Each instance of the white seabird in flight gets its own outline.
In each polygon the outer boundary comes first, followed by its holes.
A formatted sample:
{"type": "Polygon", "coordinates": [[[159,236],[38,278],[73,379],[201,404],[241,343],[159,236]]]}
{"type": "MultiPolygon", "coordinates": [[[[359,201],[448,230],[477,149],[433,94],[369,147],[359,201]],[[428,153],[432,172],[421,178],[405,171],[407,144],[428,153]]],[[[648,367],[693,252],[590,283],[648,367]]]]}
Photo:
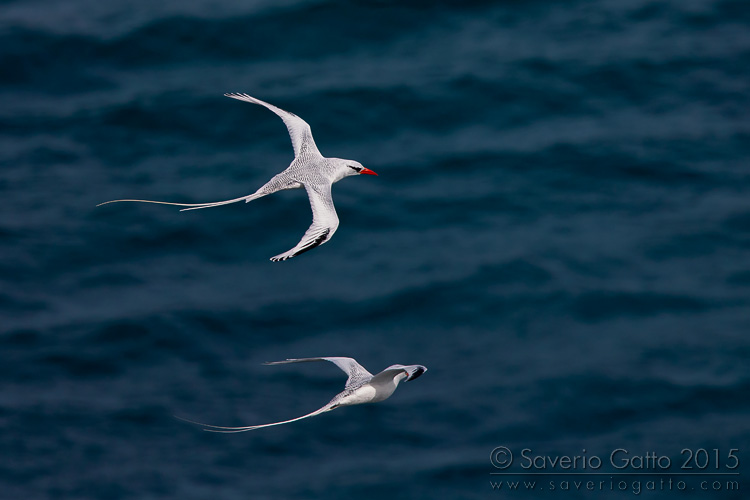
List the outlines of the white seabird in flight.
{"type": "Polygon", "coordinates": [[[364,174],[377,175],[374,171],[364,167],[357,161],[323,157],[313,139],[310,127],[304,120],[292,113],[283,110],[271,104],[242,93],[228,93],[224,96],[261,105],[272,111],[282,119],[290,134],[295,156],[289,167],[274,177],[254,193],[243,197],[217,202],[193,204],[131,199],[112,200],[99,205],[118,202],[132,202],[153,203],[189,207],[182,210],[193,210],[214,207],[243,201],[248,202],[279,191],[304,187],[309,197],[313,215],[312,224],[295,247],[270,259],[274,261],[283,261],[310,250],[329,241],[338,228],[339,221],[334,205],[331,192],[332,184],[348,176],[364,174]]]}
{"type": "Polygon", "coordinates": [[[202,426],[205,431],[224,433],[236,433],[289,423],[330,411],[340,407],[383,401],[391,396],[401,381],[410,381],[417,378],[427,371],[427,367],[420,365],[392,365],[374,376],[353,359],[346,357],[318,357],[314,358],[288,359],[283,361],[264,363],[268,365],[273,365],[304,362],[327,361],[334,363],[348,375],[348,379],[342,392],[336,395],[331,401],[321,408],[308,414],[293,419],[266,424],[241,427],[225,427],[206,424],[177,417],[184,421],[202,426]]]}

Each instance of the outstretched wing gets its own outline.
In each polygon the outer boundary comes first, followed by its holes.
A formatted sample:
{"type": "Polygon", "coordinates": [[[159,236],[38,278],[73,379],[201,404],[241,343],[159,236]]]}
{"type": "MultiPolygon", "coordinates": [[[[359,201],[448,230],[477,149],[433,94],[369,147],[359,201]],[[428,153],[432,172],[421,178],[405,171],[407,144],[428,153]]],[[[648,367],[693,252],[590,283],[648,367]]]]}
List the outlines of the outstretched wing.
{"type": "Polygon", "coordinates": [[[174,417],[183,421],[201,426],[204,431],[222,433],[236,433],[249,431],[261,428],[285,424],[293,422],[314,416],[335,409],[336,406],[335,397],[334,400],[317,410],[310,413],[293,419],[266,424],[252,426],[236,427],[229,427],[217,426],[194,421],[176,416],[174,417]]]}
{"type": "Polygon", "coordinates": [[[374,376],[362,366],[358,362],[352,358],[346,357],[318,357],[314,358],[309,358],[289,359],[282,361],[264,363],[267,365],[273,365],[305,362],[328,361],[333,363],[346,373],[349,376],[345,385],[345,390],[353,386],[358,386],[363,383],[368,381],[374,376]]]}
{"type": "Polygon", "coordinates": [[[314,141],[309,124],[296,115],[281,109],[271,104],[244,93],[226,93],[225,96],[236,99],[260,105],[265,107],[277,114],[284,122],[289,132],[294,151],[295,157],[302,155],[314,155],[321,156],[314,141]]]}
{"type": "Polygon", "coordinates": [[[405,373],[408,377],[409,373],[403,366],[398,368],[390,368],[386,369],[372,377],[371,384],[377,388],[378,386],[391,383],[398,373],[405,373]]]}
{"type": "Polygon", "coordinates": [[[326,185],[319,188],[324,191],[320,193],[316,187],[305,185],[311,205],[313,216],[313,220],[311,225],[296,246],[284,253],[274,256],[270,260],[276,262],[286,260],[301,254],[323,244],[331,238],[337,229],[339,224],[339,220],[334,206],[331,194],[331,185],[326,185]]]}

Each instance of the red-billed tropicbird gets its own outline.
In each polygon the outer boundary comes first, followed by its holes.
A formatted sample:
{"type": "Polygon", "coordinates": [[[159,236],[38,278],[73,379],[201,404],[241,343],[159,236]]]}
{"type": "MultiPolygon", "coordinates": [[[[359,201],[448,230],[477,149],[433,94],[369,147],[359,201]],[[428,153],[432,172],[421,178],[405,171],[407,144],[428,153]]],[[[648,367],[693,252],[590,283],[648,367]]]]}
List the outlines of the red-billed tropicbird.
{"type": "Polygon", "coordinates": [[[401,381],[410,381],[417,378],[428,370],[423,365],[392,365],[374,376],[352,358],[344,357],[318,357],[314,358],[288,359],[283,361],[264,363],[268,365],[273,365],[304,362],[327,361],[334,363],[348,375],[348,379],[342,392],[336,395],[331,401],[321,408],[308,414],[289,420],[259,425],[240,427],[223,427],[196,422],[178,417],[182,420],[202,426],[207,432],[236,433],[289,423],[330,411],[340,407],[383,401],[391,396],[401,381]]]}
{"type": "Polygon", "coordinates": [[[307,230],[298,244],[288,251],[271,258],[272,261],[283,261],[310,250],[327,242],[337,230],[339,221],[334,205],[331,192],[332,184],[348,176],[361,174],[378,175],[373,171],[364,167],[357,161],[323,157],[315,144],[310,127],[303,119],[266,102],[242,93],[228,93],[224,96],[261,105],[276,113],[284,122],[289,132],[294,150],[295,158],[287,169],[277,175],[251,195],[218,202],[193,204],[131,199],[113,200],[101,204],[120,202],[134,202],[153,203],[189,207],[182,210],[193,210],[214,207],[243,201],[248,202],[281,190],[305,188],[309,198],[313,215],[312,225],[307,230]]]}

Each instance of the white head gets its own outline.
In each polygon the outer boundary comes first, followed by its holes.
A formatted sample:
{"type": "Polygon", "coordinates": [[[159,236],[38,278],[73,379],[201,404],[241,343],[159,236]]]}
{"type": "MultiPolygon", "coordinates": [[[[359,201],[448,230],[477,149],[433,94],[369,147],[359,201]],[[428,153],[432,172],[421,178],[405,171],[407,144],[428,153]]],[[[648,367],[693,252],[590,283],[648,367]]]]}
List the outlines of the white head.
{"type": "Polygon", "coordinates": [[[357,161],[334,158],[330,158],[337,169],[336,181],[348,176],[365,174],[378,176],[378,174],[371,170],[365,167],[357,161]]]}
{"type": "Polygon", "coordinates": [[[398,378],[398,381],[402,380],[407,381],[413,380],[417,378],[427,371],[426,367],[422,365],[401,365],[397,364],[389,366],[386,370],[397,369],[403,370],[404,376],[398,378]]]}

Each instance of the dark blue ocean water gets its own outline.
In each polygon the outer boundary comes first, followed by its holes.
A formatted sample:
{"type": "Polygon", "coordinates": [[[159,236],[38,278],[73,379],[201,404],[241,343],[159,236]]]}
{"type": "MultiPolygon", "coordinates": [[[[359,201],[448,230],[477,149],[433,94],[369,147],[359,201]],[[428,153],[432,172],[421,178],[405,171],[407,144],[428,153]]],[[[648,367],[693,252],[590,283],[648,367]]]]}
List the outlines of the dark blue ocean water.
{"type": "Polygon", "coordinates": [[[750,483],[750,6],[742,0],[473,1],[469,2],[180,1],[3,0],[0,4],[0,470],[1,499],[207,499],[747,498],[750,483]],[[290,163],[293,153],[281,120],[261,107],[226,99],[223,92],[247,92],[306,118],[324,155],[357,159],[381,176],[348,178],[333,188],[342,227],[328,244],[285,263],[270,263],[268,258],[293,246],[310,223],[309,205],[303,191],[284,192],[254,202],[180,214],[173,206],[95,204],[126,197],[192,202],[215,201],[249,194],[290,163]],[[247,425],[287,419],[319,408],[343,387],[344,377],[331,365],[262,366],[262,361],[325,355],[353,356],[374,373],[391,364],[425,364],[430,371],[381,404],[346,408],[295,424],[230,436],[205,433],[174,418],[173,414],[220,425],[247,425]],[[491,476],[492,471],[522,472],[524,448],[539,456],[600,456],[600,476],[491,476]],[[612,476],[608,456],[619,448],[634,456],[666,456],[672,468],[624,469],[653,476],[612,476]],[[509,469],[494,468],[489,455],[498,446],[508,446],[516,460],[509,469]],[[489,481],[536,480],[535,489],[493,490],[489,481]],[[689,453],[710,458],[707,469],[680,469],[689,453]],[[679,472],[740,472],[739,476],[673,475],[679,472]],[[574,480],[593,480],[596,489],[575,491],[574,480]]]}

